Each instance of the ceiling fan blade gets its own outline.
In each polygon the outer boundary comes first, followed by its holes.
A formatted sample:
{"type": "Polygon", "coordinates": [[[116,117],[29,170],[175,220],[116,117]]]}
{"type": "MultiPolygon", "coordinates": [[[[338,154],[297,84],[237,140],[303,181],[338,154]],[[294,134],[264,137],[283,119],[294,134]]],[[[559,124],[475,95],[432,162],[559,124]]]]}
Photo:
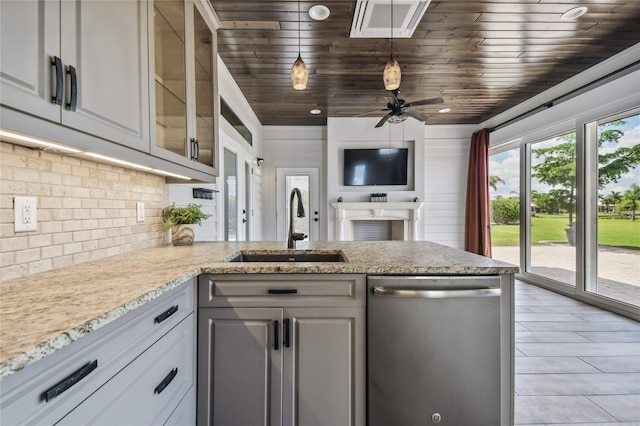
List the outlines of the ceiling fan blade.
{"type": "Polygon", "coordinates": [[[355,115],[352,117],[359,117],[374,113],[383,112],[389,111],[388,107],[384,109],[379,109],[373,110],[355,115]]]}
{"type": "Polygon", "coordinates": [[[420,100],[408,103],[408,104],[403,105],[403,107],[407,107],[423,105],[438,104],[440,104],[444,102],[443,98],[439,97],[435,98],[433,98],[420,100]]]}
{"type": "Polygon", "coordinates": [[[382,127],[380,126],[384,125],[387,120],[391,117],[392,113],[393,112],[390,112],[381,119],[375,126],[375,128],[382,127]]]}
{"type": "Polygon", "coordinates": [[[405,113],[409,116],[418,120],[422,122],[424,122],[426,121],[426,117],[423,115],[415,111],[409,110],[407,110],[403,112],[405,113]]]}

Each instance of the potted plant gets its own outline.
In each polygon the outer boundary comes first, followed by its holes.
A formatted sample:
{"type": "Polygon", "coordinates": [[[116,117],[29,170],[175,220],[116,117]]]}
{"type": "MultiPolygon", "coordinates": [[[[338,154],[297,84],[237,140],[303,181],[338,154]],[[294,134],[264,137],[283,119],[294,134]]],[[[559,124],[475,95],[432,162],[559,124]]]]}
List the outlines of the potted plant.
{"type": "Polygon", "coordinates": [[[177,246],[182,245],[192,245],[194,240],[194,229],[195,225],[200,225],[203,221],[212,215],[205,214],[201,209],[201,205],[189,204],[185,207],[178,207],[173,203],[162,210],[162,217],[164,221],[163,231],[171,230],[171,239],[173,244],[177,246]]]}
{"type": "Polygon", "coordinates": [[[570,246],[575,246],[576,244],[576,233],[575,222],[571,222],[565,230],[568,242],[570,246]]]}

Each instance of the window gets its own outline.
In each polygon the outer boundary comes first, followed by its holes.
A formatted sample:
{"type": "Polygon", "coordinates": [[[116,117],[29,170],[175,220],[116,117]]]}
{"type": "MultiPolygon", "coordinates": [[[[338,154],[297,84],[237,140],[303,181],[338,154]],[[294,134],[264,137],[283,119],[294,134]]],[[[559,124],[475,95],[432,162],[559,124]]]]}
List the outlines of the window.
{"type": "Polygon", "coordinates": [[[489,186],[491,219],[492,258],[515,264],[520,264],[520,201],[519,197],[520,187],[520,148],[514,148],[490,156],[489,169],[489,186]]]}
{"type": "Polygon", "coordinates": [[[249,145],[253,146],[252,134],[249,130],[226,102],[223,98],[220,99],[221,113],[222,117],[226,119],[231,125],[249,144],[249,145]]]}

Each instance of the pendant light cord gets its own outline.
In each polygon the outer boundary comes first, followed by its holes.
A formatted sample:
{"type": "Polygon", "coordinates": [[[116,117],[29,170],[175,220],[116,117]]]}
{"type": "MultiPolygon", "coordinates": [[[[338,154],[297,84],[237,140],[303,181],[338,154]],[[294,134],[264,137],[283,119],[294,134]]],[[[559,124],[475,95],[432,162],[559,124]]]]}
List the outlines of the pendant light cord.
{"type": "Polygon", "coordinates": [[[394,18],[393,9],[393,0],[391,0],[391,12],[390,17],[391,15],[390,30],[390,43],[391,51],[390,56],[393,57],[393,16],[394,18]]]}
{"type": "Polygon", "coordinates": [[[301,33],[300,26],[301,28],[300,19],[300,0],[298,0],[298,43],[299,57],[301,53],[301,43],[300,39],[301,37],[301,33]]]}

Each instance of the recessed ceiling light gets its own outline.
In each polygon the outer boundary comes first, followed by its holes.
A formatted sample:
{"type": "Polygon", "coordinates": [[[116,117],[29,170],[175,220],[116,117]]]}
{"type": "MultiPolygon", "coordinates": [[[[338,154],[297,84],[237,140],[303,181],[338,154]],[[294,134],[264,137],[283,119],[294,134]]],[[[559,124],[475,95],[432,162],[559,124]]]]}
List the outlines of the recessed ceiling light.
{"type": "Polygon", "coordinates": [[[309,111],[311,114],[316,115],[321,114],[322,111],[319,109],[313,109],[309,111]]]}
{"type": "Polygon", "coordinates": [[[443,108],[445,109],[441,109],[437,112],[442,113],[447,113],[451,111],[451,109],[449,108],[443,108]]]}
{"type": "Polygon", "coordinates": [[[561,15],[561,19],[566,20],[573,20],[577,19],[585,14],[588,10],[588,8],[584,6],[579,6],[581,7],[576,7],[571,9],[567,11],[561,15]]]}
{"type": "Polygon", "coordinates": [[[309,9],[308,13],[311,18],[319,21],[327,19],[330,15],[330,11],[329,8],[323,5],[314,5],[309,9]]]}

